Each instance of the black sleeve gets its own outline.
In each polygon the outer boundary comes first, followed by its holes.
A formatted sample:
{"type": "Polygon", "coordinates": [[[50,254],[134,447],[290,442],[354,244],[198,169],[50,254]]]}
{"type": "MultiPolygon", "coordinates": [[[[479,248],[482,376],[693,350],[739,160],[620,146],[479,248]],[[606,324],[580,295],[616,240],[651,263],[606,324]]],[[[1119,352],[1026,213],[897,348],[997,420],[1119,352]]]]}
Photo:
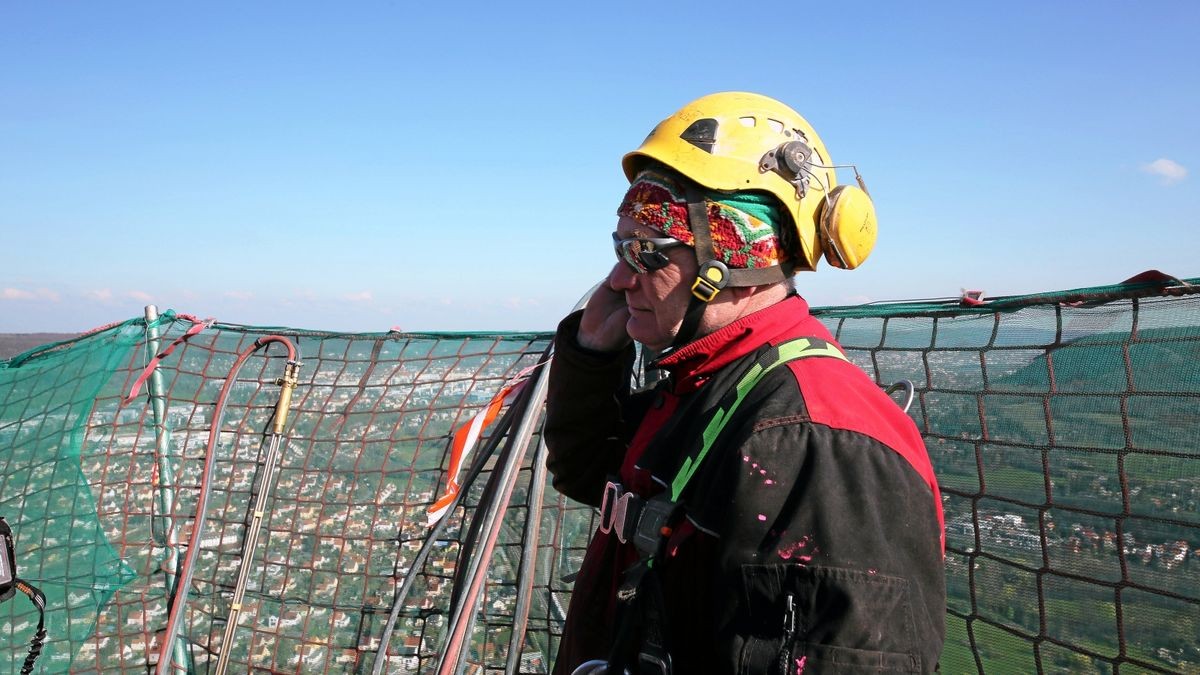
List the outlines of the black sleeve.
{"type": "Polygon", "coordinates": [[[563,494],[583,503],[598,507],[606,479],[619,471],[629,440],[644,409],[645,396],[630,394],[631,373],[636,349],[631,345],[618,352],[604,353],[585,349],[577,344],[576,336],[582,311],[566,316],[556,332],[554,357],[550,367],[544,434],[548,449],[547,467],[552,474],[554,487],[563,494]]]}

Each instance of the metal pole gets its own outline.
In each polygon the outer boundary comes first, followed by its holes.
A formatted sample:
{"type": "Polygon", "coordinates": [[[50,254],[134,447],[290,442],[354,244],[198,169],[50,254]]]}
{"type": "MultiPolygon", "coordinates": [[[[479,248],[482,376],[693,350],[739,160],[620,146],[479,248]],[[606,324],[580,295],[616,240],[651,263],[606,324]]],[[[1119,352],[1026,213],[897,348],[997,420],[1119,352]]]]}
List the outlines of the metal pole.
{"type": "Polygon", "coordinates": [[[514,624],[510,638],[506,672],[518,673],[525,642],[525,636],[531,604],[532,587],[535,581],[535,577],[546,476],[545,460],[548,450],[543,437],[541,438],[533,460],[533,469],[530,483],[525,532],[517,584],[517,597],[514,612],[514,624]]]}
{"type": "MultiPolygon", "coordinates": [[[[148,385],[156,442],[155,453],[159,486],[157,495],[164,556],[160,565],[166,579],[166,595],[168,599],[175,594],[178,580],[179,556],[178,534],[174,526],[173,513],[175,497],[174,470],[166,421],[166,401],[161,371],[156,368],[151,374],[148,385]]],[[[160,349],[158,320],[159,314],[156,305],[147,305],[144,309],[148,358],[154,358],[160,349]]],[[[172,662],[176,664],[175,673],[186,674],[191,666],[189,650],[183,641],[177,641],[173,648],[172,662]]]]}
{"type": "Polygon", "coordinates": [[[233,642],[241,614],[243,600],[269,498],[274,484],[274,475],[280,459],[280,445],[293,391],[297,383],[299,363],[295,361],[288,361],[285,367],[285,375],[279,382],[283,387],[277,403],[273,428],[262,470],[259,489],[256,494],[250,521],[244,539],[238,575],[215,669],[216,675],[222,675],[227,671],[233,642]]]}
{"type": "Polygon", "coordinates": [[[262,471],[261,484],[255,499],[251,520],[245,536],[237,581],[235,586],[220,648],[215,673],[221,675],[226,672],[230,659],[233,640],[239,623],[246,586],[252,565],[262,523],[271,486],[271,480],[279,454],[280,436],[272,435],[262,471]]]}

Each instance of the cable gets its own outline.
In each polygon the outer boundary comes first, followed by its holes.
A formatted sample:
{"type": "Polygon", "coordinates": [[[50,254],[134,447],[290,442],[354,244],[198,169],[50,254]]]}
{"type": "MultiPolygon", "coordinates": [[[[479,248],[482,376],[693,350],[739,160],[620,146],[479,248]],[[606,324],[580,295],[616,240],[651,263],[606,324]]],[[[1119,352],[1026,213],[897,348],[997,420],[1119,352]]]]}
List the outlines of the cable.
{"type": "MultiPolygon", "coordinates": [[[[541,406],[545,401],[548,369],[543,369],[534,382],[523,391],[519,417],[521,422],[506,444],[503,458],[490,476],[484,495],[472,521],[472,535],[465,541],[459,560],[467,560],[467,566],[456,565],[456,580],[448,630],[448,639],[442,654],[438,670],[443,675],[460,672],[476,614],[476,609],[488,571],[486,564],[491,558],[517,477],[518,471],[527,450],[541,406]],[[479,554],[467,558],[468,552],[482,544],[479,554]],[[464,571],[461,578],[468,581],[465,592],[460,587],[460,570],[464,571]]],[[[553,348],[553,342],[548,346],[539,363],[545,363],[553,348]]]]}
{"type": "Polygon", "coordinates": [[[380,675],[385,662],[386,651],[400,611],[415,581],[418,571],[425,563],[441,533],[450,519],[449,514],[453,512],[466,496],[472,484],[481,473],[487,462],[507,433],[517,415],[516,412],[528,395],[524,390],[496,423],[492,434],[480,449],[468,470],[454,499],[447,508],[447,516],[440,519],[426,536],[421,548],[409,567],[409,571],[397,592],[377,648],[371,675],[380,675]]]}

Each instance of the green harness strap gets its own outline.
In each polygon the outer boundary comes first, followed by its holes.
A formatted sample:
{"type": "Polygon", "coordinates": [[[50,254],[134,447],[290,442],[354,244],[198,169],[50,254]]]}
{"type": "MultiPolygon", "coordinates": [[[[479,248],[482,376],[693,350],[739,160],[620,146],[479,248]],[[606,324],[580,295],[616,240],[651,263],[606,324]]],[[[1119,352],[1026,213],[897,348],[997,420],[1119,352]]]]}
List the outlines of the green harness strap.
{"type": "Polygon", "coordinates": [[[849,362],[845,355],[833,344],[820,338],[811,337],[794,339],[781,344],[764,353],[739,380],[734,388],[725,394],[720,401],[716,412],[705,427],[702,436],[703,442],[697,454],[686,458],[671,484],[671,502],[677,502],[686,486],[696,472],[724,428],[747,396],[769,372],[792,361],[812,357],[830,357],[849,362]]]}

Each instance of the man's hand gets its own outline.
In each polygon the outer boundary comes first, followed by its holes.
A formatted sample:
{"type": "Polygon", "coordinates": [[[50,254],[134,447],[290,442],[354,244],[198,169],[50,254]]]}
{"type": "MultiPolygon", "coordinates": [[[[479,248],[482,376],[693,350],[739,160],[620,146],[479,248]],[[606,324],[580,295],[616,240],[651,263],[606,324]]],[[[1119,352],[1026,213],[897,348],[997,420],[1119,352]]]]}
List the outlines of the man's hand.
{"type": "Polygon", "coordinates": [[[576,340],[581,347],[600,352],[615,352],[632,342],[625,328],[630,316],[623,293],[613,290],[607,278],[598,285],[590,298],[582,316],[576,340]]]}

